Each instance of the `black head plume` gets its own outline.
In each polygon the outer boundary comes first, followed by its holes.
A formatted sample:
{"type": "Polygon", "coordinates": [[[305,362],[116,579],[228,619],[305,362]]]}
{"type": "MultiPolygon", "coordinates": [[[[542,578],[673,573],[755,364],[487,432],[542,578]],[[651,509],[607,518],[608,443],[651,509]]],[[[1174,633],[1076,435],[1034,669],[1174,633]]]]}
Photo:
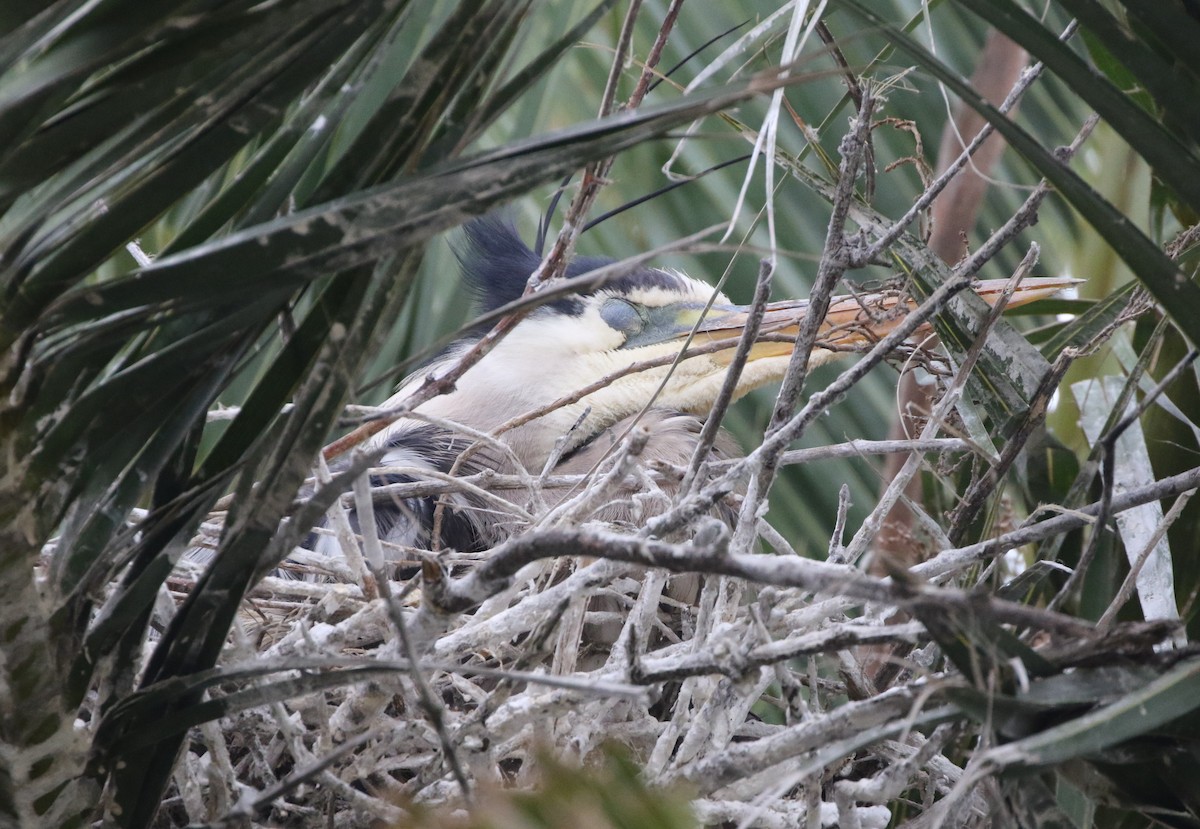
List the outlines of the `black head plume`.
{"type": "MultiPolygon", "coordinates": [[[[522,239],[510,219],[501,215],[489,215],[472,221],[464,226],[465,244],[455,247],[455,253],[460,263],[465,280],[475,294],[481,306],[480,311],[486,313],[518,299],[523,293],[529,277],[541,263],[541,259],[522,239]]],[[[601,257],[577,257],[567,266],[566,277],[573,278],[610,264],[613,260],[601,257]]],[[[568,298],[551,304],[559,311],[569,313],[575,303],[568,298]]]]}
{"type": "MultiPolygon", "coordinates": [[[[539,266],[541,259],[521,238],[511,220],[502,215],[489,215],[472,221],[464,226],[465,244],[455,246],[455,253],[460,263],[464,279],[475,294],[481,306],[480,311],[486,313],[518,299],[523,293],[529,277],[539,266]]],[[[680,279],[673,274],[653,268],[639,267],[630,272],[605,280],[604,287],[620,292],[638,286],[648,287],[679,288],[680,279]]],[[[582,256],[574,258],[567,266],[565,277],[573,279],[614,263],[611,258],[582,256]]],[[[575,314],[583,312],[580,304],[570,297],[548,303],[549,307],[560,313],[575,314]]],[[[600,286],[589,286],[579,292],[586,295],[600,286]]]]}

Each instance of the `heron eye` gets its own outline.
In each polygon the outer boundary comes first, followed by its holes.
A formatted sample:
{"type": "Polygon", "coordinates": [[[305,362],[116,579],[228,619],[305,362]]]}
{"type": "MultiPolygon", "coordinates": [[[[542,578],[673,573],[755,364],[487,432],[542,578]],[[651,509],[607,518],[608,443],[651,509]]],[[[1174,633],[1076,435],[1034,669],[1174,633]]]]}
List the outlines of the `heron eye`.
{"type": "Polygon", "coordinates": [[[600,306],[600,314],[605,323],[614,329],[623,333],[628,337],[638,334],[645,328],[647,321],[641,309],[629,302],[618,298],[609,298],[600,306]]]}

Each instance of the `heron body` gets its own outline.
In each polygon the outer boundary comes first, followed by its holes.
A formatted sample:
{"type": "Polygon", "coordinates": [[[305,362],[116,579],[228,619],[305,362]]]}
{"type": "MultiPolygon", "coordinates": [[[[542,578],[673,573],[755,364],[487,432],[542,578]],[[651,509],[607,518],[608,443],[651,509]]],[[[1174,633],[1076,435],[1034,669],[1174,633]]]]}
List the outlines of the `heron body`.
{"type": "MultiPolygon", "coordinates": [[[[749,312],[706,283],[677,272],[645,267],[600,281],[581,278],[613,263],[609,260],[581,256],[569,264],[565,276],[580,288],[534,309],[454,384],[453,390],[426,402],[370,439],[370,447],[383,450],[382,467],[399,470],[383,476],[383,482],[417,481],[422,470],[463,475],[486,470],[540,474],[553,454],[559,453],[554,473],[590,472],[635,422],[646,430],[642,458],[679,466],[690,462],[703,421],[718,396],[749,312]],[[492,441],[462,456],[480,433],[494,435],[492,441]],[[676,359],[687,341],[702,354],[676,359]],[[570,395],[585,388],[591,391],[575,400],[570,395]],[[521,416],[541,412],[522,423],[521,416]]],[[[487,313],[518,299],[541,261],[506,220],[489,216],[466,225],[464,248],[458,252],[465,279],[487,313]]],[[[806,309],[804,302],[786,301],[768,305],[762,331],[776,336],[755,342],[735,388],[735,397],[781,378],[787,367],[794,335],[806,309]]],[[[455,494],[441,515],[438,543],[462,551],[483,551],[512,533],[512,518],[470,495],[455,494]]],[[[378,500],[376,510],[381,540],[429,550],[435,511],[435,498],[378,500]]],[[[824,325],[825,340],[869,342],[895,324],[897,317],[864,312],[863,297],[835,298],[824,325]]],[[[483,334],[478,332],[453,344],[383,405],[400,407],[426,378],[446,372],[483,334]]],[[[621,497],[592,516],[601,520],[637,522],[636,500],[621,497]]],[[[1017,303],[1049,295],[1069,284],[1069,280],[1033,280],[1015,297],[1017,303]]],[[[810,358],[810,367],[836,357],[836,350],[817,348],[810,358]]],[[[727,457],[737,450],[724,438],[711,451],[727,457]]],[[[886,306],[893,310],[907,301],[895,298],[886,306]]]]}
{"type": "MultiPolygon", "coordinates": [[[[388,482],[415,480],[421,469],[466,476],[483,470],[542,472],[552,452],[560,454],[553,473],[566,476],[593,471],[635,423],[645,431],[642,463],[686,464],[691,458],[703,421],[723,381],[728,354],[687,359],[672,372],[667,364],[615,379],[610,385],[517,426],[497,432],[510,422],[636,363],[673,358],[715,291],[708,284],[668,270],[645,268],[610,279],[600,287],[548,303],[534,310],[456,383],[454,390],[419,406],[420,417],[401,419],[372,439],[371,448],[384,449],[381,468],[403,468],[412,472],[382,478],[388,482]],[[468,433],[495,433],[505,452],[487,445],[461,456],[475,441],[468,433]]],[[[492,216],[468,224],[459,256],[465,281],[473,290],[483,313],[493,311],[521,297],[529,277],[541,262],[507,221],[492,216]]],[[[510,535],[513,520],[465,494],[448,498],[437,541],[459,551],[480,551],[510,535]]],[[[376,502],[380,538],[394,544],[428,548],[435,504],[433,497],[376,502]]],[[[399,406],[424,379],[454,365],[483,332],[478,332],[453,344],[382,405],[399,406]]],[[[605,505],[593,518],[615,522],[634,522],[638,517],[632,501],[623,499],[605,505]]],[[[779,375],[791,349],[774,346],[776,365],[757,379],[748,370],[739,389],[742,393],[779,375]]],[[[571,262],[564,276],[571,281],[611,264],[612,260],[582,256],[571,262]]],[[[713,313],[734,317],[744,312],[717,293],[713,313]]],[[[711,451],[718,458],[736,455],[734,442],[722,434],[711,451]]],[[[546,492],[551,502],[567,492],[546,492]]]]}

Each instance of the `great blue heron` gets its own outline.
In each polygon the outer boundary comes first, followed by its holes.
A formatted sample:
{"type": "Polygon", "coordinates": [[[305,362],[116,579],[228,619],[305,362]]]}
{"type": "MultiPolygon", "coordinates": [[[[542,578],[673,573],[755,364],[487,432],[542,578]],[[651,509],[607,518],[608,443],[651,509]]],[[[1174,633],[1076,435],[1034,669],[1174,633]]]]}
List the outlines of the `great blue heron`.
{"type": "MultiPolygon", "coordinates": [[[[702,423],[719,392],[749,309],[737,306],[710,285],[677,272],[643,266],[595,285],[579,278],[612,262],[583,256],[570,263],[565,276],[585,287],[535,309],[443,395],[432,398],[370,439],[370,445],[384,450],[381,466],[398,470],[375,477],[376,483],[414,481],[425,471],[466,474],[484,470],[541,472],[555,452],[555,473],[588,472],[635,420],[648,431],[642,458],[683,466],[691,458],[702,423]],[[585,395],[513,427],[522,414],[544,410],[574,391],[598,384],[605,378],[614,378],[585,395]],[[702,353],[671,364],[689,336],[702,353]],[[476,440],[471,434],[494,433],[494,441],[460,457],[476,440]],[[650,366],[627,374],[622,372],[635,364],[650,366]]],[[[519,298],[541,259],[521,239],[510,221],[492,216],[468,223],[459,256],[466,282],[475,292],[484,312],[493,311],[519,298]]],[[[486,550],[512,532],[512,518],[468,494],[448,497],[438,527],[438,545],[465,552],[486,550]]],[[[737,384],[735,397],[781,378],[793,347],[787,336],[804,313],[804,302],[784,301],[768,305],[762,331],[776,335],[756,341],[737,384]]],[[[868,342],[896,323],[903,300],[894,295],[866,313],[862,296],[835,298],[825,325],[825,338],[843,345],[868,342]]],[[[429,550],[437,498],[378,498],[376,512],[382,541],[429,550]]],[[[416,386],[454,364],[483,332],[457,341],[384,404],[385,408],[403,405],[416,386]]],[[[1072,280],[1037,279],[1024,282],[1011,302],[1019,304],[1052,294],[1072,280]]],[[[605,505],[596,516],[608,520],[631,520],[631,501],[605,505]]],[[[809,363],[816,366],[838,355],[837,351],[818,347],[809,363]]],[[[732,452],[732,442],[720,440],[713,450],[718,456],[732,452]]],[[[995,281],[980,293],[995,295],[1005,283],[995,281]]],[[[331,539],[320,545],[333,551],[331,539]]]]}

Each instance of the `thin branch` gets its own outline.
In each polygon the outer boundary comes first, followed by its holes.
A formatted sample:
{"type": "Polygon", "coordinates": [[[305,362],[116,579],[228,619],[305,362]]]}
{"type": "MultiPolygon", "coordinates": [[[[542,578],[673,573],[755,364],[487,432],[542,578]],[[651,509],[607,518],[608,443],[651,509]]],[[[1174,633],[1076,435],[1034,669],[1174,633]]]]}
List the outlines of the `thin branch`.
{"type": "Polygon", "coordinates": [[[744,327],[720,390],[704,423],[680,488],[682,494],[690,492],[704,468],[716,439],[725,414],[732,400],[751,350],[758,337],[769,296],[774,267],[770,260],[764,259],[760,261],[753,300],[744,327]]]}
{"type": "Polygon", "coordinates": [[[738,536],[735,540],[735,549],[749,549],[757,519],[776,476],[779,457],[787,446],[771,440],[783,430],[796,406],[807,378],[809,363],[822,325],[829,310],[833,290],[844,274],[845,225],[855,193],[855,183],[865,157],[872,114],[876,103],[869,86],[864,92],[856,121],[839,146],[841,157],[838,180],[833,199],[833,208],[817,273],[811,290],[805,315],[799,325],[793,350],[779,390],[763,443],[756,455],[756,466],[751,476],[738,520],[738,536]]]}
{"type": "Polygon", "coordinates": [[[842,484],[839,490],[838,504],[834,529],[831,535],[827,557],[827,561],[834,563],[846,563],[844,536],[848,510],[851,505],[850,491],[848,484],[842,484]]]}
{"type": "Polygon", "coordinates": [[[630,678],[634,683],[645,684],[680,680],[690,676],[721,674],[736,680],[758,668],[794,659],[868,644],[901,643],[915,644],[924,634],[926,629],[919,623],[911,622],[899,625],[885,626],[846,624],[832,626],[826,629],[791,636],[741,652],[724,647],[684,655],[643,660],[631,667],[630,678]]]}
{"type": "Polygon", "coordinates": [[[836,39],[823,20],[817,24],[815,30],[839,68],[848,93],[856,108],[861,111],[862,107],[863,90],[848,61],[837,43],[836,39]]]}
{"type": "MultiPolygon", "coordinates": [[[[911,568],[912,573],[926,579],[935,580],[1014,548],[1036,541],[1060,535],[1083,526],[1094,525],[1103,508],[1102,500],[975,544],[942,551],[936,556],[911,568]]],[[[1137,506],[1177,495],[1200,486],[1200,466],[1179,474],[1160,479],[1151,484],[1116,495],[1111,500],[1111,505],[1105,512],[1115,514],[1137,506]]]]}
{"type": "MultiPolygon", "coordinates": [[[[1013,239],[1021,232],[1036,223],[1041,203],[1052,190],[1047,181],[1042,179],[1018,210],[972,254],[953,269],[955,275],[974,276],[989,262],[1013,239]]],[[[1093,114],[1086,119],[1069,146],[1059,149],[1057,156],[1065,164],[1075,155],[1099,122],[1099,117],[1093,114]]]]}
{"type": "Polygon", "coordinates": [[[1108,607],[1097,622],[1097,629],[1103,633],[1111,628],[1119,611],[1131,598],[1137,587],[1137,580],[1150,556],[1165,536],[1170,527],[1176,522],[1196,490],[1189,490],[1179,494],[1169,510],[1145,544],[1132,563],[1129,571],[1108,607]]]}
{"type": "Polygon", "coordinates": [[[471,787],[453,739],[448,729],[444,710],[421,669],[419,656],[408,630],[404,614],[397,599],[393,596],[384,565],[368,477],[364,475],[355,480],[354,489],[357,514],[363,534],[365,558],[375,577],[379,594],[383,600],[409,666],[408,673],[416,689],[420,705],[435,730],[442,747],[443,759],[449,767],[468,804],[472,798],[471,787]]]}
{"type": "Polygon", "coordinates": [[[856,179],[863,161],[875,100],[869,88],[864,93],[862,103],[852,129],[843,139],[839,147],[842,158],[822,255],[810,294],[806,315],[799,326],[791,361],[781,382],[781,386],[767,431],[768,437],[781,429],[793,411],[804,385],[809,362],[820,328],[828,312],[833,290],[845,272],[846,239],[845,226],[854,197],[856,179]]]}
{"type": "MultiPolygon", "coordinates": [[[[338,543],[343,556],[360,585],[364,596],[371,600],[379,597],[379,589],[373,570],[367,567],[350,521],[347,509],[338,498],[326,514],[332,519],[338,543]]],[[[325,458],[318,456],[318,479],[323,486],[330,486],[330,473],[325,458]]]]}
{"type": "Polygon", "coordinates": [[[651,87],[651,83],[656,76],[656,68],[660,60],[667,41],[680,13],[684,0],[672,0],[658,33],[645,61],[637,83],[629,101],[629,107],[638,107],[651,87]]]}

